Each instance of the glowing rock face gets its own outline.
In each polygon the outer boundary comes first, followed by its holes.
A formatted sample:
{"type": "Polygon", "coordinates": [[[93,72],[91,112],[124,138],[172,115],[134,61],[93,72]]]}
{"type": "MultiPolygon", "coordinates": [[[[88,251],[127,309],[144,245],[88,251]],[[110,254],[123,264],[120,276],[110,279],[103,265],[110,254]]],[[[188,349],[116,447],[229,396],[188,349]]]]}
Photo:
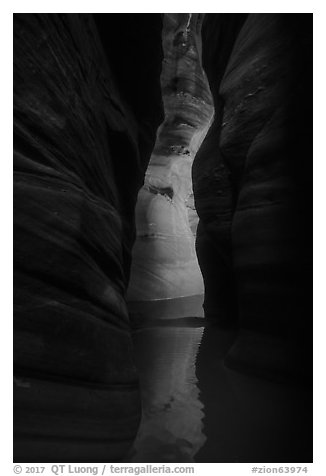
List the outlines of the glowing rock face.
{"type": "Polygon", "coordinates": [[[201,25],[203,17],[199,14],[167,14],[164,19],[163,36],[164,58],[161,79],[165,116],[165,120],[158,131],[156,144],[146,174],[143,188],[139,191],[136,213],[137,238],[133,251],[133,259],[128,296],[129,301],[139,301],[172,298],[202,294],[204,289],[195,249],[195,236],[198,218],[193,205],[191,170],[194,157],[207,132],[213,117],[212,100],[207,80],[201,65],[201,25]]]}

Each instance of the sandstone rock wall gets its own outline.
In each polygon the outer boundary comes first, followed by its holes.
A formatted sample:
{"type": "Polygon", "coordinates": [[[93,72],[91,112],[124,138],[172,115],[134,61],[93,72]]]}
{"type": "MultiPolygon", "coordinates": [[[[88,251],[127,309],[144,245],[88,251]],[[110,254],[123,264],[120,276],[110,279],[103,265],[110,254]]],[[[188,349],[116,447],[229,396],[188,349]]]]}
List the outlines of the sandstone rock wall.
{"type": "Polygon", "coordinates": [[[145,301],[203,294],[203,283],[195,251],[195,235],[198,221],[193,202],[191,171],[193,160],[211,122],[213,114],[212,99],[207,80],[201,65],[201,27],[203,14],[164,14],[163,41],[164,56],[161,79],[162,94],[164,103],[165,119],[159,130],[156,143],[145,178],[145,183],[139,194],[136,211],[137,238],[133,252],[132,272],[128,295],[129,301],[145,301]]]}
{"type": "Polygon", "coordinates": [[[131,248],[135,235],[133,210],[163,114],[159,80],[162,60],[161,15],[109,15],[97,20],[100,38],[92,15],[20,14],[14,16],[14,291],[15,441],[15,461],[120,461],[135,437],[140,417],[138,382],[133,360],[128,316],[124,296],[129,277],[131,248]],[[138,65],[129,73],[133,78],[125,77],[126,68],[138,65]]]}
{"type": "Polygon", "coordinates": [[[249,14],[193,14],[165,14],[163,36],[161,15],[114,14],[98,15],[23,14],[14,16],[14,207],[15,461],[120,461],[135,438],[140,418],[139,388],[132,353],[129,322],[125,299],[131,267],[131,251],[135,238],[135,205],[140,188],[136,213],[138,233],[128,297],[132,300],[146,301],[199,294],[204,290],[193,243],[198,218],[193,210],[192,183],[199,222],[196,241],[197,254],[205,285],[205,314],[220,326],[237,326],[239,335],[226,361],[232,366],[267,375],[307,375],[310,369],[311,297],[311,18],[307,15],[249,14]],[[163,120],[162,94],[167,118],[156,133],[163,120]]]}
{"type": "Polygon", "coordinates": [[[203,38],[203,62],[214,97],[215,121],[196,157],[193,170],[195,201],[200,220],[197,236],[197,251],[205,282],[205,314],[221,325],[237,325],[241,330],[227,360],[229,364],[241,368],[255,369],[258,373],[308,375],[311,363],[311,186],[312,182],[311,93],[312,24],[310,15],[290,14],[251,14],[247,17],[239,15],[208,15],[205,20],[203,38]]]}

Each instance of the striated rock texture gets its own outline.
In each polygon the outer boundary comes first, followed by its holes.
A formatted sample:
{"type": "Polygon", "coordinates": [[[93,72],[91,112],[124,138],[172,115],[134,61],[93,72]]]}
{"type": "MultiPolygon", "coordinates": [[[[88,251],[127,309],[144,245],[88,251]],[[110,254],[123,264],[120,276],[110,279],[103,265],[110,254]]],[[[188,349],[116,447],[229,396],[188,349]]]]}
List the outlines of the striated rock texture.
{"type": "Polygon", "coordinates": [[[128,316],[124,298],[129,276],[131,248],[135,235],[133,210],[155,140],[156,131],[163,118],[160,84],[162,53],[161,37],[162,21],[160,15],[103,15],[96,19],[101,38],[91,15],[43,14],[14,14],[14,350],[15,382],[14,461],[120,461],[126,453],[136,434],[140,417],[138,382],[133,362],[128,316]]]}
{"type": "Polygon", "coordinates": [[[155,147],[146,174],[144,185],[139,194],[136,211],[137,239],[133,252],[133,262],[128,297],[129,301],[145,301],[203,294],[203,282],[196,255],[194,237],[198,221],[193,202],[191,170],[194,157],[207,131],[213,117],[213,103],[207,80],[201,64],[201,27],[203,14],[164,14],[163,41],[164,57],[161,80],[165,114],[165,120],[159,130],[155,147]]]}
{"type": "Polygon", "coordinates": [[[215,120],[196,157],[193,170],[195,203],[200,219],[197,235],[197,252],[205,283],[205,311],[207,316],[222,326],[237,325],[240,329],[238,337],[227,358],[228,365],[267,375],[309,375],[311,361],[311,228],[312,84],[312,15],[295,14],[209,15],[205,17],[203,29],[203,63],[214,98],[215,120]]]}

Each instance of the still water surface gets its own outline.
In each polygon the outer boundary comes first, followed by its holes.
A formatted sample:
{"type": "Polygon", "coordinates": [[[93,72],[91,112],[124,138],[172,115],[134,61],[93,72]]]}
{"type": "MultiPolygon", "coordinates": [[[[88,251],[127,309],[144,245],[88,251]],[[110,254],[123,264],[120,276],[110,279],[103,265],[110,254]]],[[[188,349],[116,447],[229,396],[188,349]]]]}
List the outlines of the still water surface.
{"type": "Polygon", "coordinates": [[[134,332],[134,347],[140,379],[143,413],[140,429],[128,460],[134,462],[308,462],[311,458],[310,414],[307,410],[311,402],[310,393],[302,386],[292,386],[270,382],[241,374],[224,367],[223,359],[235,337],[234,332],[226,331],[207,325],[204,317],[185,317],[180,309],[180,300],[175,300],[175,306],[170,318],[166,313],[166,302],[163,314],[159,312],[159,303],[151,310],[152,316],[138,314],[137,327],[134,332]]]}

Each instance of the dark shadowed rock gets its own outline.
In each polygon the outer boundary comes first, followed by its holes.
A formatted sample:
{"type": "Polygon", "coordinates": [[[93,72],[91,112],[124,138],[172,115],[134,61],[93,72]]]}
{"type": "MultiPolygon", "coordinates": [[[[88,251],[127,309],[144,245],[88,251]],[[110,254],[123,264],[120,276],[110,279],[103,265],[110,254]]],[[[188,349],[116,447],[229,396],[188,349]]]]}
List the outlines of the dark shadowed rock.
{"type": "Polygon", "coordinates": [[[208,17],[204,26],[203,61],[215,100],[215,121],[196,157],[193,174],[196,206],[200,219],[197,237],[197,251],[206,286],[205,302],[206,314],[221,325],[231,325],[238,320],[240,335],[226,359],[229,365],[267,375],[308,375],[310,370],[311,320],[311,235],[311,130],[311,16],[297,14],[250,14],[248,18],[223,15],[208,17]],[[214,24],[222,31],[216,43],[208,42],[210,30],[214,24]],[[229,42],[222,34],[225,25],[229,25],[229,42]]]}
{"type": "Polygon", "coordinates": [[[232,257],[230,227],[234,205],[234,201],[229,169],[221,154],[219,144],[223,112],[223,101],[219,93],[219,87],[231,53],[234,43],[247,15],[217,14],[207,14],[204,21],[202,34],[203,50],[203,66],[208,78],[215,105],[214,121],[197,153],[193,164],[192,175],[196,210],[200,218],[196,238],[196,249],[205,284],[205,296],[204,307],[206,317],[218,318],[220,324],[230,325],[235,318],[236,301],[232,265],[232,257]]]}
{"type": "Polygon", "coordinates": [[[108,20],[107,31],[101,31],[101,41],[91,15],[23,14],[14,16],[14,217],[15,393],[15,461],[120,461],[135,437],[140,417],[138,382],[133,361],[128,317],[124,296],[129,276],[131,249],[134,238],[134,207],[162,116],[162,108],[159,81],[162,57],[160,15],[126,17],[119,15],[103,16],[101,27],[108,20]],[[129,48],[130,37],[137,37],[137,71],[131,69],[130,74],[140,80],[121,79],[129,65],[135,64],[135,45],[129,48]]]}

